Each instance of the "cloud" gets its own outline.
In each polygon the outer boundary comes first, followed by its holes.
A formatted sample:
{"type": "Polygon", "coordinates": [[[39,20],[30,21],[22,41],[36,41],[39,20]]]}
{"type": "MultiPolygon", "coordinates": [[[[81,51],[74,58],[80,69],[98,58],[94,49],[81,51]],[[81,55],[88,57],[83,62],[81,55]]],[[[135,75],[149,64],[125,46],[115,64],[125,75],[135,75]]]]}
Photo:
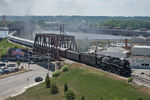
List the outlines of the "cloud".
{"type": "Polygon", "coordinates": [[[88,15],[107,16],[150,16],[150,11],[149,13],[150,5],[150,0],[0,0],[0,14],[11,15],[88,15]]]}
{"type": "Polygon", "coordinates": [[[32,10],[32,6],[34,5],[35,0],[0,0],[0,10],[1,8],[0,13],[2,15],[28,15],[29,14],[30,16],[31,12],[30,11],[32,10]]]}

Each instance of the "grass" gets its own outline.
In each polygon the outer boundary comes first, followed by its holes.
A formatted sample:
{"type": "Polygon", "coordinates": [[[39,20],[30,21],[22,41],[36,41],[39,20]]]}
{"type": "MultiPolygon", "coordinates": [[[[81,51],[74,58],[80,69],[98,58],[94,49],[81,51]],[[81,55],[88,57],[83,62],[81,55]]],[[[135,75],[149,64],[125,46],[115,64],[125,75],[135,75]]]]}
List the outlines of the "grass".
{"type": "Polygon", "coordinates": [[[11,97],[6,100],[65,100],[63,96],[64,96],[63,88],[66,81],[70,89],[73,90],[75,92],[76,98],[75,100],[81,100],[81,96],[85,96],[85,100],[102,100],[99,98],[103,98],[103,100],[138,100],[139,97],[142,97],[142,100],[150,100],[150,94],[149,89],[132,85],[126,83],[124,79],[120,78],[106,72],[99,71],[89,68],[84,65],[76,63],[69,66],[72,69],[67,72],[63,72],[57,77],[51,79],[52,82],[55,82],[59,89],[59,93],[55,95],[50,94],[50,90],[45,88],[45,83],[42,83],[34,87],[30,88],[24,93],[20,95],[15,97],[11,97]]]}
{"type": "Polygon", "coordinates": [[[6,39],[2,39],[0,42],[0,57],[1,57],[6,54],[7,54],[7,53],[10,47],[11,48],[22,48],[23,50],[23,47],[21,45],[8,42],[6,39]]]}

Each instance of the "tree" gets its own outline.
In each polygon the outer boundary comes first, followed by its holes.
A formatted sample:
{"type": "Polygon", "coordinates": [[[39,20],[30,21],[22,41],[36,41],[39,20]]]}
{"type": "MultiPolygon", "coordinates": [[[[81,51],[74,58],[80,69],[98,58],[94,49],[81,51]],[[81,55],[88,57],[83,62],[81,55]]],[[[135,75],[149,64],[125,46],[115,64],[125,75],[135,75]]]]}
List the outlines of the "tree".
{"type": "Polygon", "coordinates": [[[81,100],[85,100],[85,98],[86,97],[82,96],[81,100]]]}
{"type": "Polygon", "coordinates": [[[21,63],[20,61],[17,61],[18,69],[21,63]]]}
{"type": "Polygon", "coordinates": [[[72,90],[68,90],[65,94],[65,96],[66,100],[75,100],[75,95],[73,91],[72,90]]]}
{"type": "Polygon", "coordinates": [[[46,86],[46,88],[50,88],[51,86],[49,76],[47,73],[45,80],[46,86]]]}
{"type": "Polygon", "coordinates": [[[54,82],[51,86],[50,92],[51,94],[55,94],[58,93],[58,89],[55,83],[54,82]]]}
{"type": "Polygon", "coordinates": [[[66,82],[64,85],[64,92],[67,92],[68,90],[68,86],[66,82]]]}

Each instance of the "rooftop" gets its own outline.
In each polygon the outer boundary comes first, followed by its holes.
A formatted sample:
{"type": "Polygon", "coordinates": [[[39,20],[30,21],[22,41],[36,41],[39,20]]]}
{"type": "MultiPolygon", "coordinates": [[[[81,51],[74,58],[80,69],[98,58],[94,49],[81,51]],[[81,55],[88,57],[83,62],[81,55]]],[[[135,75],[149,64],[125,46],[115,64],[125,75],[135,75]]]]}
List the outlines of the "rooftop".
{"type": "Polygon", "coordinates": [[[132,47],[135,48],[150,48],[150,46],[145,46],[143,45],[144,46],[139,45],[141,46],[137,45],[132,47]]]}

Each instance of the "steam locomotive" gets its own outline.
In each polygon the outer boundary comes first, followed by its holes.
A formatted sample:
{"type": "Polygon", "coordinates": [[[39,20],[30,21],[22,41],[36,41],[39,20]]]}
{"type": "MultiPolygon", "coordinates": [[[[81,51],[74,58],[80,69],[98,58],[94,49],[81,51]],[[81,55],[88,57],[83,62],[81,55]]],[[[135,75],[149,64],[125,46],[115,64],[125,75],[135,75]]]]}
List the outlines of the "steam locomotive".
{"type": "Polygon", "coordinates": [[[100,68],[101,69],[109,72],[114,73],[121,76],[127,77],[131,76],[131,70],[130,66],[129,68],[130,64],[127,60],[114,57],[101,55],[89,53],[80,53],[69,50],[65,50],[61,49],[61,51],[59,48],[60,56],[76,61],[79,62],[89,65],[90,65],[96,68],[100,68]]]}

